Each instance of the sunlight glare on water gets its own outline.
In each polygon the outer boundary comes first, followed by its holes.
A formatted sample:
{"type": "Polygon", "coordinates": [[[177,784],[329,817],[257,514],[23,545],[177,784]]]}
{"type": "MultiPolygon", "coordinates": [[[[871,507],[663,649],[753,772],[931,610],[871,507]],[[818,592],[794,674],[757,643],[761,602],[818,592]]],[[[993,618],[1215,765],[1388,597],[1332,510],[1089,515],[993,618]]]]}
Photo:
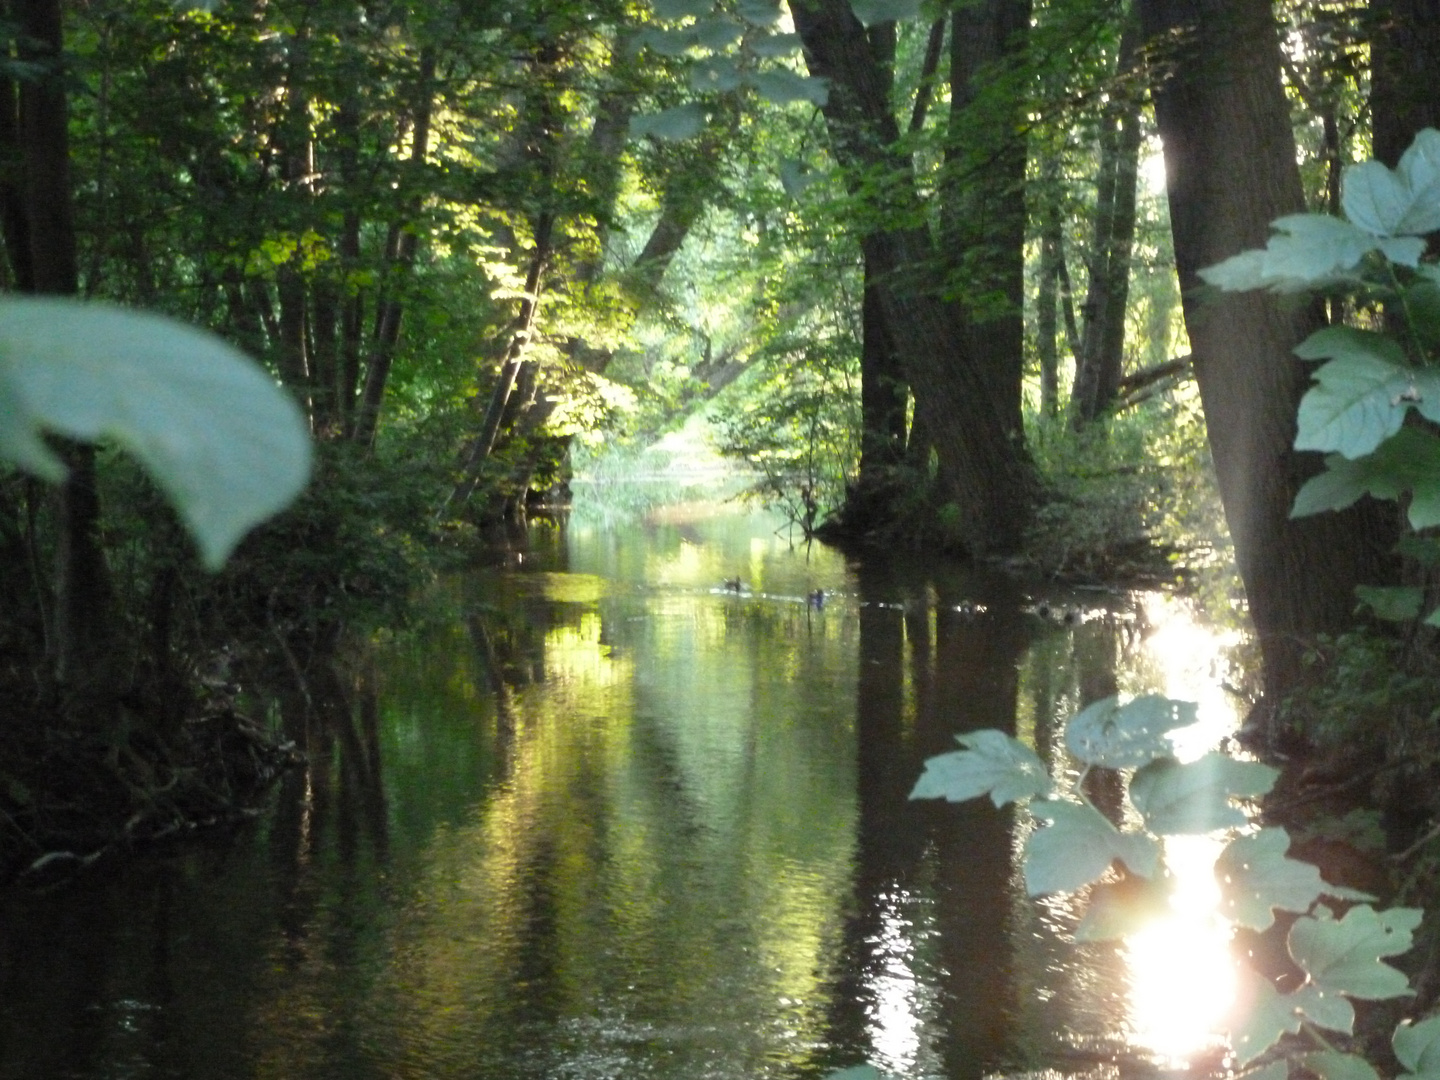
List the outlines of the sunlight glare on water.
{"type": "MultiPolygon", "coordinates": [[[[1175,881],[1169,914],[1125,939],[1123,951],[1128,971],[1132,1040],[1170,1066],[1180,1065],[1221,1044],[1220,1025],[1235,995],[1235,969],[1230,950],[1231,925],[1218,914],[1219,894],[1212,867],[1226,840],[1209,836],[1178,836],[1165,838],[1165,862],[1175,881]]],[[[1177,758],[1192,761],[1212,749],[1239,724],[1239,700],[1222,686],[1227,650],[1239,641],[1239,632],[1218,630],[1198,623],[1188,605],[1175,598],[1156,595],[1145,600],[1145,616],[1154,629],[1146,649],[1158,668],[1158,689],[1170,697],[1198,703],[1198,723],[1173,734],[1177,758]]]]}

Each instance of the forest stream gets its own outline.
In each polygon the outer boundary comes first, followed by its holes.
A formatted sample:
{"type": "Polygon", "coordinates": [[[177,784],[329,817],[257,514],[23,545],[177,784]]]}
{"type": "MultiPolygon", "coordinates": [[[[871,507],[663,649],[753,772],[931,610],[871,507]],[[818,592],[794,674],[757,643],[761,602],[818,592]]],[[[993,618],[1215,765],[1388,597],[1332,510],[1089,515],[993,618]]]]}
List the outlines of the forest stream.
{"type": "MultiPolygon", "coordinates": [[[[537,523],[504,562],[447,578],[432,605],[448,614],[371,644],[337,676],[317,669],[273,700],[251,700],[307,752],[252,829],[101,872],[44,895],[8,895],[0,921],[0,1078],[378,1080],[818,1077],[865,1061],[900,1077],[1134,1077],[1214,1063],[1216,1013],[1226,998],[1224,933],[1203,877],[1155,933],[1123,944],[1075,944],[1072,903],[1026,898],[1020,873],[1021,819],[984,801],[955,805],[906,799],[926,757],[954,748],[955,732],[998,726],[1032,744],[1058,777],[1073,772],[1057,732],[1077,707],[1107,694],[1159,692],[1201,703],[1181,752],[1213,747],[1235,725],[1237,704],[1223,687],[1231,638],[1200,623],[1183,600],[1154,594],[1044,593],[983,571],[900,557],[854,561],[822,546],[793,545],[774,519],[692,506],[617,530],[537,523]]],[[[1096,805],[1119,813],[1119,787],[1087,788],[1096,805]]],[[[1171,869],[1184,880],[1187,849],[1170,841],[1171,869]]]]}

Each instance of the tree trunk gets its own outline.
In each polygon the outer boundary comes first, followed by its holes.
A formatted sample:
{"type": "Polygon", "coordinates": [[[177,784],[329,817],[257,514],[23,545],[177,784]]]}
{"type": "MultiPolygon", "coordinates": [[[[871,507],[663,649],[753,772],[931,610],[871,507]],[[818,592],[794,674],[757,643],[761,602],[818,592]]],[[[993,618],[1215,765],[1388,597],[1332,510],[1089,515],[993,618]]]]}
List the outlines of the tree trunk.
{"type": "Polygon", "coordinates": [[[1440,73],[1440,8],[1431,0],[1371,0],[1369,7],[1371,25],[1371,103],[1374,156],[1393,168],[1421,128],[1440,127],[1440,98],[1436,95],[1435,80],[1440,73]]]}
{"type": "Polygon", "coordinates": [[[824,110],[834,155],[859,183],[859,173],[885,171],[899,180],[887,186],[889,223],[868,232],[862,243],[881,310],[914,397],[918,423],[933,440],[940,463],[938,478],[941,499],[951,505],[960,538],[972,556],[1018,549],[1036,488],[1033,466],[1024,450],[1017,409],[1011,411],[1008,391],[983,365],[987,355],[956,305],[942,299],[934,279],[935,251],[927,231],[910,223],[925,220],[908,159],[895,148],[900,131],[888,105],[888,85],[865,32],[844,0],[810,0],[791,7],[811,74],[830,79],[830,95],[824,110]]]}
{"type": "Polygon", "coordinates": [[[1297,489],[1320,465],[1319,455],[1293,452],[1296,410],[1307,376],[1291,349],[1319,323],[1314,309],[1296,310],[1263,293],[1221,294],[1201,303],[1197,271],[1243,250],[1265,246],[1272,219],[1304,209],[1287,104],[1279,80],[1280,52],[1269,0],[1139,0],[1144,32],[1157,61],[1154,103],[1165,154],[1172,230],[1187,324],[1219,487],[1264,661],[1266,692],[1278,694],[1294,683],[1306,637],[1347,626],[1355,604],[1353,589],[1358,583],[1385,583],[1394,573],[1388,552],[1394,529],[1372,504],[1348,512],[1289,520],[1288,512],[1297,489]]]}
{"type": "Polygon", "coordinates": [[[1047,190],[1042,214],[1037,297],[1037,348],[1041,380],[1041,408],[1044,415],[1053,418],[1059,414],[1058,348],[1057,344],[1060,261],[1063,257],[1062,221],[1057,196],[1047,190]]]}
{"type": "MultiPolygon", "coordinates": [[[[368,359],[364,389],[357,409],[353,439],[363,445],[372,445],[378,428],[378,418],[399,337],[404,304],[394,293],[396,282],[392,282],[391,291],[378,306],[374,338],[368,359]]],[[[423,168],[428,150],[435,95],[436,51],[431,45],[421,51],[418,81],[418,97],[413,120],[410,165],[415,171],[423,168]]],[[[416,256],[418,236],[413,220],[419,209],[417,202],[407,208],[408,221],[400,226],[393,263],[393,272],[401,278],[407,276],[416,256]]]]}
{"type": "MultiPolygon", "coordinates": [[[[55,671],[68,715],[90,727],[103,727],[109,722],[118,690],[113,586],[99,536],[100,514],[93,447],[79,446],[67,449],[68,474],[59,491],[57,568],[53,642],[55,671]]],[[[68,109],[63,68],[62,14],[58,0],[15,0],[11,10],[21,36],[20,59],[36,67],[20,87],[19,121],[30,268],[35,293],[73,296],[78,290],[78,269],[68,145],[68,109]]]]}
{"type": "MultiPolygon", "coordinates": [[[[1097,203],[1087,297],[1082,306],[1085,318],[1071,399],[1071,423],[1077,431],[1109,411],[1117,396],[1122,373],[1131,258],[1136,220],[1136,190],[1140,141],[1140,100],[1125,84],[1114,93],[1102,119],[1097,203]]],[[[1132,72],[1138,45],[1138,26],[1130,19],[1122,36],[1115,78],[1123,83],[1132,72]]]]}

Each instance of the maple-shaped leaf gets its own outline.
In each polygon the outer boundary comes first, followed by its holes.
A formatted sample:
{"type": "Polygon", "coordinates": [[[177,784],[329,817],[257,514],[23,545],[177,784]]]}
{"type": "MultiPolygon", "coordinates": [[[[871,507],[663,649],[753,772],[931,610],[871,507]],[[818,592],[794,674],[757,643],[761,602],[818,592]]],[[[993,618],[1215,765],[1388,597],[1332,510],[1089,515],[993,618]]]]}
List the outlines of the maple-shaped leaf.
{"type": "Polygon", "coordinates": [[[1281,1059],[1249,1071],[1243,1072],[1235,1076],[1234,1080],[1287,1080],[1289,1071],[1288,1061],[1281,1059]]]}
{"type": "Polygon", "coordinates": [[[1120,769],[1139,767],[1173,752],[1167,732],[1194,724],[1198,715],[1195,703],[1177,701],[1157,695],[1144,695],[1123,705],[1113,696],[1096,701],[1076,715],[1066,726],[1065,743],[1070,752],[1086,764],[1120,769]]]}
{"type": "Polygon", "coordinates": [[[1246,816],[1229,802],[1231,798],[1254,797],[1268,792],[1278,774],[1277,770],[1259,763],[1240,761],[1218,752],[1212,752],[1195,761],[1183,764],[1172,758],[1156,760],[1137,771],[1130,785],[1130,800],[1152,831],[1164,835],[1208,833],[1217,829],[1246,824],[1246,816]]]}
{"type": "Polygon", "coordinates": [[[997,807],[1006,803],[1036,796],[1043,797],[1050,793],[1052,784],[1044,765],[1031,749],[1012,737],[996,729],[984,729],[955,736],[965,749],[935,756],[926,760],[923,771],[910,794],[910,799],[937,798],[958,802],[988,794],[997,807]]]}
{"type": "Polygon", "coordinates": [[[1417,1022],[1405,1021],[1398,1025],[1392,1037],[1392,1044],[1396,1057],[1410,1072],[1402,1074],[1401,1080],[1440,1080],[1440,1016],[1432,1016],[1417,1022]]]}
{"type": "Polygon", "coordinates": [[[1326,470],[1307,480],[1297,494],[1291,512],[1291,517],[1307,516],[1321,511],[1345,509],[1367,493],[1379,499],[1398,499],[1407,491],[1413,492],[1407,512],[1408,521],[1416,530],[1440,525],[1440,441],[1430,433],[1411,426],[1404,426],[1369,455],[1353,460],[1338,454],[1326,456],[1326,470]]]}
{"type": "Polygon", "coordinates": [[[1310,983],[1306,983],[1287,996],[1306,1020],[1320,1027],[1349,1034],[1353,1033],[1355,1015],[1353,1004],[1343,994],[1329,993],[1310,983]]]}
{"type": "Polygon", "coordinates": [[[1380,1080],[1379,1075],[1373,1066],[1359,1055],[1342,1053],[1334,1050],[1326,1050],[1303,1055],[1300,1060],[1303,1065],[1322,1080],[1380,1080]]]}
{"type": "Polygon", "coordinates": [[[1084,803],[1056,800],[1043,800],[1031,804],[1032,813],[1051,824],[1032,834],[1027,843],[1024,870],[1027,891],[1031,896],[1057,892],[1072,892],[1098,879],[1119,858],[1133,873],[1152,878],[1158,866],[1160,847],[1156,839],[1145,834],[1120,832],[1091,805],[1084,803]]]}
{"type": "Polygon", "coordinates": [[[1283,828],[1271,827],[1233,840],[1216,860],[1214,871],[1222,891],[1221,912],[1238,925],[1259,931],[1267,930],[1274,922],[1274,909],[1306,913],[1321,895],[1363,901],[1374,900],[1367,894],[1325,882],[1314,864],[1285,857],[1291,840],[1283,828]]]}
{"type": "Polygon", "coordinates": [[[1291,995],[1281,995],[1269,981],[1253,972],[1241,972],[1237,989],[1235,1013],[1241,1019],[1229,1032],[1231,1045],[1236,1055],[1236,1064],[1241,1067],[1260,1056],[1286,1034],[1295,1034],[1300,1028],[1302,1016],[1291,995]]]}
{"type": "Polygon", "coordinates": [[[1343,993],[1355,998],[1375,1000],[1404,996],[1411,993],[1406,975],[1382,961],[1384,957],[1400,955],[1411,948],[1413,930],[1419,925],[1423,912],[1413,908],[1393,908],[1378,912],[1366,903],[1350,909],[1341,919],[1324,919],[1307,916],[1298,919],[1289,932],[1288,946],[1291,957],[1317,987],[1330,993],[1343,993]]]}

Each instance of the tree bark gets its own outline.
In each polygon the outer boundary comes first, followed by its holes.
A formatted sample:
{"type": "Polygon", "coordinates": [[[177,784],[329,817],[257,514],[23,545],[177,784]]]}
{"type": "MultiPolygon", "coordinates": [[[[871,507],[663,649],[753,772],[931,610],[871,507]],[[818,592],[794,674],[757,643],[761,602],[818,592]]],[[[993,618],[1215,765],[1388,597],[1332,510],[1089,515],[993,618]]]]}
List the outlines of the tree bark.
{"type": "MultiPolygon", "coordinates": [[[[58,496],[58,537],[53,634],[54,668],[67,714],[87,726],[104,727],[111,718],[118,689],[113,585],[100,538],[100,512],[93,447],[73,446],[65,451],[69,470],[58,496]]],[[[68,144],[68,108],[63,67],[62,14],[58,0],[15,0],[11,9],[21,35],[20,58],[37,68],[19,87],[19,121],[30,268],[34,292],[72,297],[78,290],[78,268],[68,144]]]]}
{"type": "Polygon", "coordinates": [[[791,6],[811,74],[830,79],[830,94],[824,110],[834,155],[850,173],[858,194],[861,173],[886,173],[897,181],[886,185],[886,205],[874,208],[883,223],[863,236],[864,257],[873,271],[876,294],[914,398],[918,424],[933,438],[940,464],[938,479],[941,500],[952,505],[960,537],[969,553],[976,556],[1015,550],[1020,544],[1036,488],[1032,464],[1025,451],[1016,408],[1012,413],[1006,388],[982,366],[987,356],[957,305],[941,298],[935,279],[936,252],[926,229],[913,223],[925,220],[908,159],[895,148],[900,132],[888,104],[888,85],[864,30],[844,0],[811,0],[791,6]]]}
{"type": "Polygon", "coordinates": [[[1071,398],[1071,423],[1077,431],[1105,414],[1117,398],[1122,373],[1131,258],[1136,222],[1136,192],[1140,141],[1140,101],[1125,83],[1132,71],[1138,46],[1139,27],[1131,20],[1123,31],[1115,76],[1119,84],[1102,119],[1096,213],[1087,297],[1082,306],[1085,318],[1071,398]]]}
{"type": "Polygon", "coordinates": [[[1440,127],[1440,100],[1435,91],[1435,80],[1440,74],[1440,8],[1431,0],[1371,0],[1369,7],[1371,27],[1371,103],[1374,157],[1393,167],[1419,131],[1426,127],[1440,127]]]}
{"type": "Polygon", "coordinates": [[[1282,694],[1298,674],[1303,643],[1310,635],[1346,626],[1355,604],[1354,585],[1390,581],[1393,528],[1372,504],[1348,512],[1290,520],[1288,513],[1298,487],[1320,467],[1319,455],[1294,452],[1295,414],[1307,375],[1291,349],[1318,324],[1316,311],[1287,309],[1266,293],[1222,294],[1201,302],[1197,271],[1243,250],[1265,246],[1272,219],[1304,209],[1287,104],[1279,80],[1280,52],[1269,0],[1139,0],[1143,29],[1157,64],[1154,103],[1166,160],[1169,205],[1183,304],[1220,492],[1265,664],[1265,686],[1270,695],[1282,694]]]}

